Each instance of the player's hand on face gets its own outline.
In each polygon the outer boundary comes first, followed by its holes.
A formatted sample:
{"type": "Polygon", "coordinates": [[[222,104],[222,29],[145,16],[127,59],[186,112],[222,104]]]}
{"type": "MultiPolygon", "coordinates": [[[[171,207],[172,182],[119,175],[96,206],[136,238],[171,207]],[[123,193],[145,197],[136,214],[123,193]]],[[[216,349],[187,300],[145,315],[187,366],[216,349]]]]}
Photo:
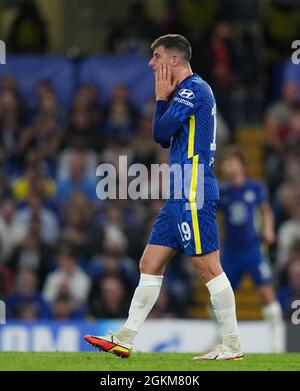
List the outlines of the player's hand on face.
{"type": "Polygon", "coordinates": [[[155,88],[156,100],[168,100],[169,96],[173,93],[177,86],[177,81],[175,80],[172,81],[171,74],[171,67],[166,65],[167,64],[163,64],[156,69],[155,76],[155,88]]]}

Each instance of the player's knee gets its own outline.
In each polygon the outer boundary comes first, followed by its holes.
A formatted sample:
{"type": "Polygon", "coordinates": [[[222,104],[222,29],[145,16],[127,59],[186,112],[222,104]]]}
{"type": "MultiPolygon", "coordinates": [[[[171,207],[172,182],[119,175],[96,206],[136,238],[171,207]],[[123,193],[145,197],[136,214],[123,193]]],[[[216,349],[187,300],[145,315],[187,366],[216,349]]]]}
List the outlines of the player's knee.
{"type": "Polygon", "coordinates": [[[199,275],[203,282],[206,283],[211,280],[218,276],[221,273],[218,273],[212,270],[202,269],[200,271],[198,270],[199,275]]]}
{"type": "Polygon", "coordinates": [[[157,265],[155,265],[155,263],[149,259],[145,257],[142,257],[140,261],[139,267],[140,273],[155,275],[162,275],[163,273],[163,268],[157,265]]]}
{"type": "Polygon", "coordinates": [[[203,282],[206,283],[219,275],[223,272],[221,265],[219,263],[217,264],[205,262],[200,262],[202,261],[195,262],[194,260],[193,264],[203,282]]]}

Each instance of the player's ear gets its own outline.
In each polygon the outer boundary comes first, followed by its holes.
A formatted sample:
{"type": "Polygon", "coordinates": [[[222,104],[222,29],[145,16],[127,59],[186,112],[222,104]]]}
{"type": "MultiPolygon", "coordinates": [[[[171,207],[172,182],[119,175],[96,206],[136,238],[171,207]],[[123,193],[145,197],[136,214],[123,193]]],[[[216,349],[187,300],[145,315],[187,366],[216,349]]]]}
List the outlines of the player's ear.
{"type": "Polygon", "coordinates": [[[172,66],[177,66],[178,64],[178,60],[179,62],[178,56],[174,55],[172,59],[172,66]]]}

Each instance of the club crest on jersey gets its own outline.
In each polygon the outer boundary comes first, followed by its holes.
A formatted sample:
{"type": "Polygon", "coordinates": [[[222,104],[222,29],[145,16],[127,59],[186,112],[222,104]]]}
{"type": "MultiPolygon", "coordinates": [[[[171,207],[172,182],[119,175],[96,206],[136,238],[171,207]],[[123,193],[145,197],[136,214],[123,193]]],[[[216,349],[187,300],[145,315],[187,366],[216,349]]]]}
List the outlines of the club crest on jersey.
{"type": "Polygon", "coordinates": [[[247,190],[244,194],[244,199],[245,201],[251,203],[252,201],[253,203],[256,197],[254,192],[250,190],[247,190]]]}
{"type": "Polygon", "coordinates": [[[194,98],[194,94],[191,90],[187,89],[182,89],[179,91],[179,95],[184,98],[187,99],[192,99],[194,98]]]}

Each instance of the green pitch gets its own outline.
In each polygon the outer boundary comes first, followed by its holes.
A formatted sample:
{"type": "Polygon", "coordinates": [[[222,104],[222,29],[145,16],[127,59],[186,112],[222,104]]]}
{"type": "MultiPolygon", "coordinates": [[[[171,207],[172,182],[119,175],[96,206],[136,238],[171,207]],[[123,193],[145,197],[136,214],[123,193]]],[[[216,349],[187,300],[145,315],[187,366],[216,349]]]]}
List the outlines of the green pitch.
{"type": "Polygon", "coordinates": [[[0,352],[0,370],[38,370],[55,371],[60,370],[89,371],[112,371],[117,370],[122,371],[126,370],[131,371],[141,370],[148,371],[212,371],[216,370],[227,371],[246,371],[259,370],[257,371],[287,370],[300,371],[300,353],[272,354],[247,354],[243,360],[218,362],[219,361],[192,361],[193,354],[189,353],[135,353],[128,359],[122,359],[106,353],[93,352],[69,353],[58,352],[48,353],[32,353],[0,352]]]}

